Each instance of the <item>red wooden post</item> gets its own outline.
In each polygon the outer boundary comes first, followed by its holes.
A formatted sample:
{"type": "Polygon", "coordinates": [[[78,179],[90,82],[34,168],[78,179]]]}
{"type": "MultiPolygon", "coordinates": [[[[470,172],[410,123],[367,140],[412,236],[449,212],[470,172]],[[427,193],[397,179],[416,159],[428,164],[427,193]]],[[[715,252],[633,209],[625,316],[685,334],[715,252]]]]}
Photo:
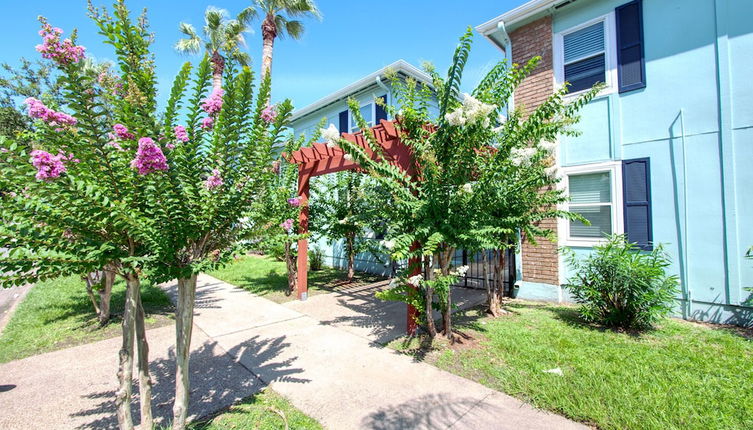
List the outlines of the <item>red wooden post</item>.
{"type": "MultiPolygon", "coordinates": [[[[308,269],[308,241],[306,238],[298,240],[297,271],[297,299],[306,301],[308,293],[307,275],[308,269]]],[[[309,173],[301,171],[299,174],[299,179],[298,194],[301,199],[301,209],[299,217],[299,234],[303,234],[308,232],[309,198],[310,192],[309,173]]]]}

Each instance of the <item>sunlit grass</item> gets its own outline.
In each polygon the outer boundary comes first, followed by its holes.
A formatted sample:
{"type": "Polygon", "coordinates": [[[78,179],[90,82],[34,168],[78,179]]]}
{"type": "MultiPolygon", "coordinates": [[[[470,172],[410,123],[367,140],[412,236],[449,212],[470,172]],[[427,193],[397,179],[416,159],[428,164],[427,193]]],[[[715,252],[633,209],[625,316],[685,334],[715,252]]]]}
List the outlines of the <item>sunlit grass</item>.
{"type": "MultiPolygon", "coordinates": [[[[267,256],[249,255],[241,257],[236,261],[219,270],[208,273],[212,276],[278,303],[282,303],[296,299],[295,295],[286,295],[288,284],[285,263],[267,256]]],[[[308,272],[308,278],[309,296],[331,292],[339,287],[353,285],[347,283],[345,271],[325,267],[320,270],[308,272]]],[[[378,276],[357,272],[354,282],[363,283],[375,282],[384,279],[378,276]]]]}
{"type": "MultiPolygon", "coordinates": [[[[106,326],[100,328],[92,305],[86,293],[84,281],[78,277],[72,276],[41,282],[34,286],[17,308],[11,319],[0,336],[0,363],[22,358],[41,353],[119,336],[120,332],[120,316],[123,310],[125,294],[125,283],[119,279],[113,287],[111,306],[112,318],[106,326]]],[[[154,285],[144,283],[142,287],[142,299],[147,317],[147,328],[158,326],[170,321],[168,316],[172,308],[170,301],[166,294],[154,285]]]]}
{"type": "Polygon", "coordinates": [[[419,339],[397,339],[390,346],[418,355],[444,369],[527,401],[537,406],[604,429],[752,429],[753,424],[753,341],[732,330],[676,320],[666,320],[655,330],[640,334],[618,332],[588,325],[580,320],[574,308],[561,306],[519,302],[511,305],[512,315],[496,319],[483,316],[474,310],[466,314],[460,329],[476,338],[469,348],[439,344],[438,349],[428,352],[418,349],[419,339]],[[562,369],[562,376],[543,371],[556,368],[562,369]]]}

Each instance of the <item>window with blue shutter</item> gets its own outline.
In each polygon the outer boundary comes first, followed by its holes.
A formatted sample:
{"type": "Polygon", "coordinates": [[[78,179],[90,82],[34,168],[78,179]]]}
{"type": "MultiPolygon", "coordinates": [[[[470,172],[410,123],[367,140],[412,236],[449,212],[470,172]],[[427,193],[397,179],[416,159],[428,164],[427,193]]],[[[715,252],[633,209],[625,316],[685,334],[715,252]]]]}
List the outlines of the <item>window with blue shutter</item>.
{"type": "Polygon", "coordinates": [[[616,22],[616,32],[619,93],[646,87],[644,49],[642,19],[642,0],[635,0],[615,8],[616,22]]]}
{"type": "Polygon", "coordinates": [[[623,209],[625,234],[629,242],[636,243],[642,250],[652,250],[652,242],[651,202],[650,181],[650,165],[648,157],[639,159],[625,160],[622,165],[623,177],[623,209]]]}
{"type": "MultiPolygon", "coordinates": [[[[375,115],[376,119],[375,124],[379,124],[381,119],[387,120],[387,115],[386,111],[384,107],[379,105],[380,104],[376,104],[375,109],[375,115]]],[[[383,100],[386,105],[387,100],[387,96],[386,94],[379,97],[383,100]]]]}
{"type": "Polygon", "coordinates": [[[604,22],[600,21],[587,27],[574,31],[563,36],[564,61],[564,80],[570,83],[569,92],[575,92],[588,89],[598,82],[606,82],[606,56],[605,27],[604,22]]]}
{"type": "Polygon", "coordinates": [[[340,133],[345,133],[349,131],[348,120],[348,111],[346,110],[339,113],[339,124],[338,128],[340,133]]]}

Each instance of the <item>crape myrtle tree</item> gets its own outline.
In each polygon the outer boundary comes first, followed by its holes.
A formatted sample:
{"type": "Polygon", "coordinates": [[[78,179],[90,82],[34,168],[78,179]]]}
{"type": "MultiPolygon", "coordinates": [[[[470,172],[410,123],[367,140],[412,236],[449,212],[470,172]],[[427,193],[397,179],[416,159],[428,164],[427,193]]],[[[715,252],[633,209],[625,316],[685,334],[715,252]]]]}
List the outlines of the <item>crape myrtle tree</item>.
{"type": "MultiPolygon", "coordinates": [[[[285,294],[290,295],[297,289],[297,256],[295,245],[299,239],[305,238],[308,234],[303,235],[298,232],[299,215],[304,201],[298,194],[298,170],[297,165],[291,163],[282,155],[292,153],[300,148],[304,143],[304,135],[297,138],[291,136],[287,141],[272,164],[273,178],[268,184],[268,188],[264,198],[258,201],[253,211],[252,224],[254,228],[250,239],[261,249],[275,253],[280,254],[286,265],[288,284],[285,294]]],[[[308,143],[315,141],[318,137],[318,132],[308,143]]]]}
{"type": "Polygon", "coordinates": [[[270,85],[268,78],[255,90],[253,75],[247,67],[239,71],[231,61],[225,68],[225,96],[206,98],[211,87],[212,67],[207,57],[194,69],[188,62],[178,73],[164,110],[158,115],[153,57],[148,48],[153,40],[144,14],[134,22],[122,1],[116,1],[112,17],[106,10],[89,9],[106,42],[114,48],[120,80],[117,95],[112,97],[112,110],[103,108],[95,93],[100,90],[96,79],[82,72],[84,51],[73,39],[61,40],[60,30],[43,23],[42,55],[54,62],[61,72],[68,112],[56,111],[38,101],[29,101],[29,113],[38,124],[30,147],[13,142],[3,142],[0,187],[10,190],[2,196],[0,246],[11,250],[0,258],[2,285],[13,285],[70,274],[86,273],[105,267],[126,279],[127,292],[123,321],[123,344],[119,354],[119,383],[116,400],[120,428],[134,428],[130,411],[134,337],[137,343],[142,428],[152,428],[148,355],[139,290],[140,278],[146,273],[156,282],[178,279],[178,302],[176,308],[176,392],[173,427],[185,428],[189,395],[188,362],[197,273],[224,264],[239,250],[236,241],[248,227],[244,220],[255,201],[263,194],[271,174],[271,148],[280,138],[283,124],[292,109],[289,102],[266,106],[270,85]],[[274,111],[273,120],[261,113],[274,111]]]}
{"type": "MultiPolygon", "coordinates": [[[[33,118],[26,114],[26,109],[44,105],[56,112],[65,107],[66,100],[63,94],[63,85],[59,78],[60,74],[54,63],[46,60],[31,61],[22,57],[16,67],[6,63],[2,64],[3,75],[0,79],[0,135],[19,141],[28,143],[35,129],[33,118]]],[[[109,270],[98,270],[81,276],[100,325],[104,325],[110,320],[110,301],[114,279],[113,272],[109,270]]],[[[97,78],[97,86],[91,90],[104,110],[110,110],[110,100],[114,92],[117,79],[111,72],[109,63],[98,63],[93,59],[85,57],[81,59],[83,66],[80,72],[97,78]]],[[[43,43],[39,49],[47,49],[43,43]]]]}
{"type": "Polygon", "coordinates": [[[311,204],[312,231],[331,240],[343,240],[344,250],[347,261],[347,280],[352,281],[355,274],[355,257],[361,252],[371,252],[376,256],[380,247],[376,242],[365,238],[367,234],[381,229],[379,213],[381,203],[374,198],[378,184],[374,180],[360,172],[347,171],[336,174],[317,182],[313,192],[316,197],[311,204]]]}
{"type": "MultiPolygon", "coordinates": [[[[532,242],[537,237],[552,238],[552,232],[539,226],[541,220],[558,217],[580,219],[575,215],[558,209],[557,205],[566,201],[563,191],[556,187],[559,180],[553,157],[554,143],[559,135],[575,133],[570,127],[577,119],[578,110],[595,96],[596,88],[567,103],[563,99],[568,89],[560,88],[528,116],[519,111],[506,112],[505,104],[517,86],[533,70],[540,59],[535,57],[523,66],[502,61],[495,65],[470,94],[460,94],[462,73],[471,48],[472,33],[469,28],[461,38],[446,77],[442,78],[429,64],[426,69],[431,76],[439,103],[439,118],[431,118],[429,107],[432,94],[427,87],[410,80],[403,83],[393,80],[398,93],[397,126],[403,142],[412,150],[415,175],[411,177],[381,159],[373,160],[359,147],[342,138],[336,142],[369,173],[392,191],[393,202],[387,215],[391,225],[389,242],[393,259],[417,257],[423,261],[424,275],[408,276],[416,268],[411,267],[397,280],[394,287],[380,294],[381,298],[406,301],[422,309],[430,338],[437,334],[432,315],[436,305],[442,316],[442,333],[452,340],[450,286],[466,273],[467,267],[452,267],[452,258],[456,250],[502,249],[515,243],[519,231],[532,242]]],[[[368,130],[366,122],[359,116],[356,101],[350,100],[351,109],[361,129],[368,130]]],[[[364,137],[378,155],[380,150],[372,134],[367,132],[364,137]]]]}
{"type": "Polygon", "coordinates": [[[136,25],[131,23],[122,4],[117,4],[117,28],[101,27],[113,37],[131,38],[129,45],[117,49],[123,75],[129,78],[117,96],[87,71],[85,48],[76,44],[75,31],[70,39],[62,39],[63,30],[52,27],[43,17],[40,33],[43,41],[36,49],[58,69],[67,113],[50,107],[40,100],[30,97],[25,102],[34,124],[30,139],[6,143],[0,163],[2,188],[9,190],[3,197],[0,231],[0,246],[10,250],[0,261],[3,285],[27,283],[59,276],[93,272],[103,268],[123,277],[126,282],[126,298],[122,323],[123,341],[119,356],[119,388],[115,395],[121,428],[133,428],[130,407],[135,337],[139,351],[139,380],[141,396],[141,422],[151,427],[151,383],[148,370],[148,348],[145,337],[143,308],[140,301],[140,279],[149,244],[159,233],[153,224],[144,199],[150,178],[134,173],[130,166],[135,154],[127,152],[134,147],[133,134],[121,142],[111,139],[110,133],[126,122],[137,133],[151,134],[153,130],[154,93],[150,88],[154,81],[151,59],[145,50],[147,33],[145,20],[136,25]],[[107,109],[103,100],[111,96],[112,109],[107,109]]]}

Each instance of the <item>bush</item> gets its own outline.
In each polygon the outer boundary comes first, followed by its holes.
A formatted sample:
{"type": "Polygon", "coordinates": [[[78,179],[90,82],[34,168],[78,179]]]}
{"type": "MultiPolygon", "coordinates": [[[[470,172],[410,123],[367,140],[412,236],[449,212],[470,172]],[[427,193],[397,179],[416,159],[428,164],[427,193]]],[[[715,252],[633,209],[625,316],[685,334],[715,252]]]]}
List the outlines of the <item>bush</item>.
{"type": "Polygon", "coordinates": [[[317,271],[322,269],[324,262],[324,253],[322,249],[317,246],[313,248],[313,249],[309,251],[309,263],[311,271],[317,271]]]}
{"type": "Polygon", "coordinates": [[[641,252],[622,235],[609,236],[607,243],[595,247],[592,254],[579,261],[571,251],[567,258],[568,263],[576,273],[565,286],[580,305],[580,313],[586,321],[594,322],[613,327],[639,329],[649,328],[660,319],[670,313],[678,287],[677,276],[665,274],[665,269],[672,262],[660,244],[652,252],[641,252]]]}

